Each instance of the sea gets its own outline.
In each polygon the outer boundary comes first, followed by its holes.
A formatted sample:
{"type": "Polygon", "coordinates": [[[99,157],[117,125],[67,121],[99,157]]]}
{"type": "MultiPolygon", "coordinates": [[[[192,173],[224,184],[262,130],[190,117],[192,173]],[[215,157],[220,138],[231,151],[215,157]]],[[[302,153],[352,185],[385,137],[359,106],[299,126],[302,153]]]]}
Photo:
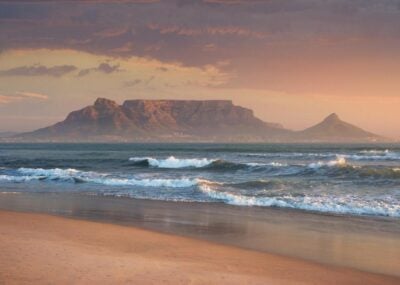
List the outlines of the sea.
{"type": "Polygon", "coordinates": [[[229,204],[241,207],[268,207],[288,209],[325,214],[360,216],[382,216],[400,218],[400,144],[394,144],[182,144],[52,144],[0,144],[0,200],[2,194],[37,193],[57,193],[103,197],[122,197],[128,199],[162,200],[172,202],[229,204]]]}

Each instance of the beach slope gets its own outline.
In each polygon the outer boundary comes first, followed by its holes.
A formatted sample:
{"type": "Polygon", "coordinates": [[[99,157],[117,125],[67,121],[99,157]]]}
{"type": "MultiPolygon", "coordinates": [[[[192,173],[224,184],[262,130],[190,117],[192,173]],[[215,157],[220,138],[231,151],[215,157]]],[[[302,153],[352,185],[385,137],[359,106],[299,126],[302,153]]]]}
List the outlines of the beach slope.
{"type": "Polygon", "coordinates": [[[208,242],[153,232],[136,228],[36,214],[0,211],[0,284],[210,284],[399,284],[399,279],[382,275],[372,274],[354,270],[322,265],[305,261],[231,247],[213,244],[208,242]]]}

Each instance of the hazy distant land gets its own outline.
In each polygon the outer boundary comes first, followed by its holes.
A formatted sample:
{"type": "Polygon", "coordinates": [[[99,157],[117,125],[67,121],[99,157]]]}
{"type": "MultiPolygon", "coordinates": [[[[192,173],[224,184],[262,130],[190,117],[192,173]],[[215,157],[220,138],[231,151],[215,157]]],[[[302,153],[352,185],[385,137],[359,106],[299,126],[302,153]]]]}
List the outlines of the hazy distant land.
{"type": "Polygon", "coordinates": [[[160,142],[377,142],[388,141],[388,139],[364,130],[341,120],[337,114],[331,114],[320,123],[301,131],[286,130],[281,124],[267,122],[255,117],[252,110],[234,105],[230,100],[127,100],[121,106],[109,99],[99,98],[92,105],[70,113],[65,120],[48,127],[25,133],[3,137],[3,141],[40,142],[143,142],[147,141],[160,142]]]}

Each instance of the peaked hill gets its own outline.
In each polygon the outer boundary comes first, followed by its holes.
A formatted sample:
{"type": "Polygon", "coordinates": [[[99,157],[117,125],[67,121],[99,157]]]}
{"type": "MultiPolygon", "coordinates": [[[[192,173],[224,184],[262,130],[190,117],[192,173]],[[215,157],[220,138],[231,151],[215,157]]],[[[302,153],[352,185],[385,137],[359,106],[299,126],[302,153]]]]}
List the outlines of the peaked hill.
{"type": "Polygon", "coordinates": [[[302,131],[298,132],[298,138],[304,140],[331,141],[335,142],[340,141],[374,141],[381,140],[384,138],[370,132],[364,130],[358,127],[344,121],[340,119],[336,113],[332,113],[321,122],[313,126],[302,131]]]}

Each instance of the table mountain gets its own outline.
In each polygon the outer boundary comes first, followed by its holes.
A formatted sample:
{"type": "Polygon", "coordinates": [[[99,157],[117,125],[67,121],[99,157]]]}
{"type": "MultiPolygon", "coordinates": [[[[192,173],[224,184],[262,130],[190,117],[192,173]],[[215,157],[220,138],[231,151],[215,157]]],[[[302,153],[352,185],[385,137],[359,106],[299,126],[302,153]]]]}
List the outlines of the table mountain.
{"type": "Polygon", "coordinates": [[[144,142],[148,141],[159,142],[360,142],[383,141],[383,138],[343,121],[335,114],[330,115],[320,123],[302,131],[293,131],[285,129],[279,124],[265,122],[254,116],[252,110],[238,106],[227,100],[127,100],[121,105],[111,100],[99,97],[92,105],[70,113],[65,120],[54,125],[31,132],[18,135],[7,141],[98,142],[144,142]]]}
{"type": "Polygon", "coordinates": [[[189,100],[127,100],[121,106],[111,100],[103,98],[98,98],[93,105],[84,108],[70,113],[65,120],[54,125],[28,133],[22,134],[21,138],[38,141],[259,141],[283,139],[293,132],[284,129],[279,125],[265,122],[255,117],[252,110],[234,105],[231,101],[223,100],[207,100],[203,101],[189,100]]]}

